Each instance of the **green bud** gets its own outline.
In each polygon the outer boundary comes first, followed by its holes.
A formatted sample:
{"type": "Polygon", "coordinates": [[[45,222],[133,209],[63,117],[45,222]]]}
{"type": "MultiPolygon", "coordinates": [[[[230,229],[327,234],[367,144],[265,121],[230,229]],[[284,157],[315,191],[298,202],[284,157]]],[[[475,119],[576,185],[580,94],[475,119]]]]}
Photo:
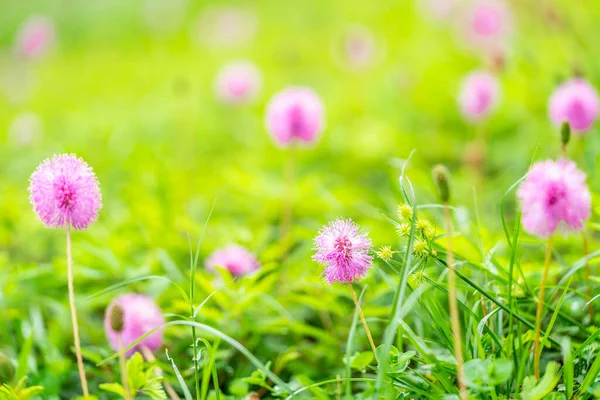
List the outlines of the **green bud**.
{"type": "Polygon", "coordinates": [[[11,360],[7,356],[0,352],[0,384],[7,384],[13,381],[15,374],[15,369],[13,364],[11,360]]]}
{"type": "Polygon", "coordinates": [[[113,330],[118,333],[123,330],[124,320],[123,310],[121,306],[115,303],[111,306],[109,311],[110,313],[110,325],[113,330]]]}
{"type": "Polygon", "coordinates": [[[447,203],[450,198],[450,171],[444,166],[438,163],[432,170],[433,178],[438,189],[440,199],[443,203],[447,203]]]}
{"type": "Polygon", "coordinates": [[[564,121],[561,126],[561,143],[565,146],[569,143],[571,135],[571,130],[570,125],[568,121],[564,121]]]}

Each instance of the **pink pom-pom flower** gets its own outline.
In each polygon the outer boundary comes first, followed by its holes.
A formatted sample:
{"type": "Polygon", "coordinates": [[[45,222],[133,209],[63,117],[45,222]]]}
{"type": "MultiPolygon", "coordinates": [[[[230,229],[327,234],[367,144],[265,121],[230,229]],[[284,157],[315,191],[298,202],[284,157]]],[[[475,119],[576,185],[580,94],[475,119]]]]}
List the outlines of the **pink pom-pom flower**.
{"type": "Polygon", "coordinates": [[[551,121],[559,127],[563,122],[568,121],[572,129],[575,133],[584,134],[590,129],[598,116],[600,107],[600,102],[596,90],[587,82],[583,79],[579,78],[574,78],[560,85],[551,96],[549,104],[549,110],[551,121]]]}
{"type": "Polygon", "coordinates": [[[346,283],[351,283],[365,276],[372,264],[373,257],[370,254],[372,243],[365,232],[360,231],[359,226],[351,220],[338,219],[323,227],[315,239],[315,254],[312,259],[325,266],[324,277],[327,283],[331,284],[335,282],[346,283]]]}
{"type": "Polygon", "coordinates": [[[221,267],[227,269],[234,276],[242,276],[254,272],[260,268],[260,264],[254,255],[242,246],[234,244],[215,250],[207,259],[205,263],[206,269],[211,272],[215,272],[217,267],[221,267]]]}
{"type": "Polygon", "coordinates": [[[55,28],[52,20],[43,16],[34,16],[24,21],[18,33],[15,46],[18,54],[31,59],[40,58],[47,54],[54,44],[55,38],[55,28]]]}
{"type": "Polygon", "coordinates": [[[114,299],[106,310],[105,318],[104,322],[106,334],[112,348],[115,352],[127,347],[135,341],[155,328],[159,328],[126,352],[126,356],[129,357],[135,353],[137,349],[145,347],[152,351],[157,349],[163,344],[163,330],[161,327],[165,322],[160,309],[151,298],[138,294],[125,294],[114,299]],[[120,331],[118,332],[113,329],[114,321],[112,321],[115,306],[120,307],[121,318],[120,331]]]}
{"type": "Polygon", "coordinates": [[[496,77],[488,72],[482,71],[476,71],[467,75],[462,82],[458,100],[461,112],[466,120],[470,122],[477,122],[482,120],[490,114],[499,101],[500,93],[500,86],[496,77]]]}
{"type": "Polygon", "coordinates": [[[314,143],[324,126],[324,112],[323,105],[320,98],[312,89],[304,87],[288,87],[274,96],[268,105],[266,116],[266,126],[276,143],[283,147],[286,147],[295,142],[301,142],[307,144],[314,143]]]}
{"type": "Polygon", "coordinates": [[[30,193],[30,201],[36,213],[46,227],[62,228],[70,226],[78,230],[85,229],[97,219],[99,211],[102,205],[98,181],[91,167],[80,158],[72,154],[61,154],[45,160],[38,167],[31,176],[29,189],[30,193]]]}
{"type": "Polygon", "coordinates": [[[564,159],[556,161],[548,160],[534,164],[527,176],[519,188],[517,194],[520,201],[523,215],[522,222],[527,232],[543,238],[549,238],[559,226],[563,231],[580,231],[585,220],[590,217],[591,207],[591,196],[586,183],[586,175],[577,168],[574,162],[564,159]]]}
{"type": "Polygon", "coordinates": [[[247,61],[236,61],[227,65],[218,73],[215,84],[215,90],[217,98],[225,103],[238,104],[250,102],[256,99],[260,91],[261,85],[261,75],[255,64],[247,61]]]}
{"type": "Polygon", "coordinates": [[[483,48],[498,47],[506,40],[511,31],[512,20],[510,10],[504,2],[500,0],[481,0],[476,2],[466,11],[466,25],[467,37],[470,42],[475,45],[483,48]]]}

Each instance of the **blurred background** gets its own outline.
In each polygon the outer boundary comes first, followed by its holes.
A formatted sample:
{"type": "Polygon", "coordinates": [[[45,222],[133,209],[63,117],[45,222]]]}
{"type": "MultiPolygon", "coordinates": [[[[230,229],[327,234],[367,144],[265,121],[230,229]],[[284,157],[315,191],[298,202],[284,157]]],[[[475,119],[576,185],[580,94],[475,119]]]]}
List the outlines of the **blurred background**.
{"type": "MultiPolygon", "coordinates": [[[[577,74],[594,84],[600,80],[599,4],[591,0],[515,0],[502,3],[502,26],[493,42],[473,36],[472,1],[433,0],[323,1],[316,0],[208,1],[174,0],[0,1],[0,349],[14,358],[31,336],[34,350],[28,359],[29,381],[47,386],[44,398],[65,398],[78,387],[69,348],[71,340],[63,328],[68,325],[63,234],[41,226],[28,201],[28,178],[40,162],[56,153],[77,153],[94,168],[100,182],[104,205],[98,221],[87,231],[74,233],[74,251],[82,342],[90,360],[111,355],[100,323],[111,294],[87,301],[85,297],[123,280],[147,274],[163,275],[185,285],[189,268],[189,238],[194,244],[214,202],[215,206],[201,249],[201,260],[218,247],[234,242],[252,249],[265,267],[259,275],[240,280],[206,307],[200,319],[239,339],[265,362],[289,351],[294,365],[279,368],[308,382],[343,368],[340,355],[353,307],[349,300],[336,296],[346,288],[325,287],[320,280],[321,267],[310,260],[312,240],[321,225],[336,217],[351,217],[370,233],[376,246],[397,243],[398,237],[383,215],[393,216],[400,197],[398,182],[400,168],[412,149],[416,150],[407,171],[421,204],[436,202],[429,171],[435,163],[446,163],[454,175],[454,202],[463,207],[466,231],[477,205],[485,235],[493,236],[502,230],[498,210],[501,195],[526,172],[538,145],[536,159],[559,156],[559,134],[548,118],[548,98],[559,83],[577,74]],[[293,250],[283,259],[278,230],[285,189],[284,166],[289,152],[276,146],[265,127],[264,116],[269,98],[290,84],[310,87],[323,98],[327,127],[314,147],[298,149],[293,194],[293,250]],[[496,109],[485,121],[473,125],[462,117],[457,101],[463,77],[475,70],[489,70],[498,78],[502,92],[496,109]],[[252,63],[260,75],[252,99],[230,102],[219,93],[218,76],[227,65],[240,59],[252,63]],[[483,148],[475,140],[485,136],[483,148]]],[[[600,140],[595,127],[588,136],[572,140],[571,155],[589,175],[592,190],[600,184],[597,168],[600,140]]],[[[168,313],[183,312],[184,306],[167,282],[131,284],[128,289],[152,295],[168,313]]],[[[188,331],[173,329],[167,332],[169,350],[184,371],[190,364],[188,331]]],[[[219,359],[228,384],[253,370],[246,360],[230,350],[219,359]]],[[[389,313],[389,288],[378,285],[364,311],[372,317],[389,313]]],[[[198,279],[202,298],[219,286],[219,279],[201,269],[198,279]]],[[[89,368],[92,384],[109,380],[107,370],[89,368]]],[[[512,195],[506,206],[509,217],[516,211],[512,195]]]]}

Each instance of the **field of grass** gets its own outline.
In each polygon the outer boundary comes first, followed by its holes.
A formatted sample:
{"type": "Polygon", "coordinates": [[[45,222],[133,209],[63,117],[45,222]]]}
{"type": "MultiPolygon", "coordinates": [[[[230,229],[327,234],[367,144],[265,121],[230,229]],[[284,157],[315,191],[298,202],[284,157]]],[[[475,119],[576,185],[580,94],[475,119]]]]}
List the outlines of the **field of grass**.
{"type": "Polygon", "coordinates": [[[85,160],[96,173],[103,199],[98,219],[86,229],[71,231],[75,298],[84,365],[91,399],[167,398],[162,388],[170,386],[181,399],[315,398],[320,399],[586,399],[600,397],[600,365],[599,248],[600,134],[597,123],[584,135],[572,134],[567,155],[586,175],[592,210],[579,232],[555,232],[550,242],[523,228],[517,190],[532,163],[562,157],[560,130],[548,117],[548,100],[559,83],[580,74],[593,86],[600,87],[600,3],[590,0],[513,0],[503,3],[510,12],[508,33],[500,47],[470,43],[464,16],[476,1],[332,0],[194,1],[190,0],[2,1],[0,5],[0,382],[0,399],[82,399],[69,304],[65,229],[49,229],[40,222],[29,201],[29,178],[40,163],[56,154],[73,153],[85,160]],[[322,265],[312,260],[319,229],[338,218],[351,219],[371,238],[373,262],[366,276],[352,284],[377,349],[375,357],[347,284],[324,282],[322,265]],[[137,355],[128,359],[128,375],[121,366],[125,360],[108,342],[104,321],[108,304],[124,293],[142,293],[155,301],[165,318],[164,340],[152,357],[137,355]],[[289,85],[309,86],[320,96],[324,109],[324,131],[314,145],[282,149],[269,134],[264,118],[271,97],[289,85]],[[496,108],[481,123],[466,122],[457,103],[462,80],[469,72],[486,69],[497,77],[501,94],[496,108]],[[256,100],[241,104],[226,104],[215,95],[215,78],[224,65],[241,58],[255,63],[263,80],[256,100]],[[56,30],[47,52],[35,58],[22,55],[15,43],[20,27],[32,14],[48,18],[56,30]],[[206,269],[205,262],[214,251],[233,243],[246,247],[261,263],[255,272],[234,277],[226,268],[206,269]],[[353,65],[342,43],[349,34],[367,31],[373,50],[365,65],[353,65]],[[447,210],[438,195],[431,170],[440,163],[450,170],[450,204],[447,210]],[[540,377],[535,371],[536,314],[545,261],[549,263],[540,327],[540,377]],[[462,356],[457,358],[449,305],[456,289],[462,356]],[[451,15],[437,18],[425,4],[458,4],[451,15]],[[218,14],[225,9],[239,13],[233,23],[218,26],[218,14]],[[377,256],[382,246],[391,246],[392,258],[377,256]],[[132,393],[119,394],[124,374],[132,393]],[[463,365],[467,394],[456,371],[463,365]],[[451,215],[453,231],[450,235],[444,211],[451,215]],[[289,233],[284,221],[291,211],[289,233]],[[455,268],[456,287],[449,281],[455,268]]]}

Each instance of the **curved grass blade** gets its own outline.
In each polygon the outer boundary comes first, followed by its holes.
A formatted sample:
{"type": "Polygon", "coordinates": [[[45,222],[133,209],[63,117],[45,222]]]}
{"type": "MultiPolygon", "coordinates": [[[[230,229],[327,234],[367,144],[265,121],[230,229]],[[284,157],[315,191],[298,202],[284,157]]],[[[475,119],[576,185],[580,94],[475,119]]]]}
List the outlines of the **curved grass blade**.
{"type": "Polygon", "coordinates": [[[190,302],[189,298],[186,293],[181,287],[171,280],[165,277],[156,275],[148,275],[144,276],[128,279],[108,287],[87,297],[86,300],[90,300],[111,292],[121,288],[127,286],[132,283],[147,280],[162,280],[168,282],[176,287],[181,294],[184,299],[188,304],[190,302]]]}
{"type": "Polygon", "coordinates": [[[173,369],[177,378],[179,384],[183,391],[184,396],[186,400],[193,400],[192,396],[186,384],[173,359],[169,356],[168,349],[165,349],[167,359],[170,361],[173,369]]]}
{"type": "Polygon", "coordinates": [[[231,281],[217,289],[208,295],[200,304],[195,310],[193,314],[192,318],[195,319],[197,315],[202,308],[209,299],[215,294],[226,287],[237,279],[237,277],[234,277],[231,281]]]}

